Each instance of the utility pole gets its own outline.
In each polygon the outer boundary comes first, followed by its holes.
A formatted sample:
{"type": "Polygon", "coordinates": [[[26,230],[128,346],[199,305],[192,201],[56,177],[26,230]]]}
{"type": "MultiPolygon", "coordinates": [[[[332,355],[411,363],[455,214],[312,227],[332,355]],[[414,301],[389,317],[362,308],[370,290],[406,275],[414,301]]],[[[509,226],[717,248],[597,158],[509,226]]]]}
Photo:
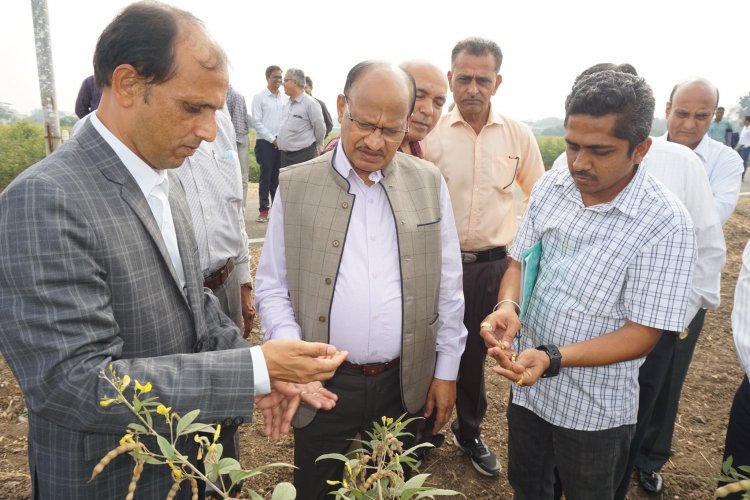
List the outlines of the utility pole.
{"type": "Polygon", "coordinates": [[[34,28],[38,74],[45,131],[45,143],[47,155],[55,151],[61,145],[61,138],[56,96],[49,25],[48,9],[46,0],[31,0],[33,22],[34,28]]]}

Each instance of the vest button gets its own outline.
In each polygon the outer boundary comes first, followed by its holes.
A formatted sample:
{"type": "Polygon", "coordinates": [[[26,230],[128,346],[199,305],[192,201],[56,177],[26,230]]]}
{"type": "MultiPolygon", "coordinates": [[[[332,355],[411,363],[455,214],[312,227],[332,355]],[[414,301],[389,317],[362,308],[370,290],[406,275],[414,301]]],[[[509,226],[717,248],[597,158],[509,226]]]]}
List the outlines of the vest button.
{"type": "Polygon", "coordinates": [[[338,247],[340,246],[340,242],[338,240],[334,240],[332,243],[333,248],[334,247],[338,247]]]}
{"type": "Polygon", "coordinates": [[[324,322],[326,321],[326,317],[325,316],[321,316],[318,318],[319,322],[324,322]]]}
{"type": "Polygon", "coordinates": [[[325,278],[325,284],[330,285],[332,282],[331,278],[325,278]]]}
{"type": "Polygon", "coordinates": [[[345,209],[349,207],[349,203],[345,201],[343,203],[342,201],[341,207],[345,209]]]}

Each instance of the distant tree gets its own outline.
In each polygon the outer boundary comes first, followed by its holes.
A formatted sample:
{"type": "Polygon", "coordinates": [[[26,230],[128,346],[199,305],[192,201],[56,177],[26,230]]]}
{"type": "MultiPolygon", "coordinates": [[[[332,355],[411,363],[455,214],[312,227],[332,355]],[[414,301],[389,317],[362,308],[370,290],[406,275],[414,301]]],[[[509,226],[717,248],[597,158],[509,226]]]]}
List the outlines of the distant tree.
{"type": "Polygon", "coordinates": [[[75,115],[66,115],[60,117],[60,125],[61,127],[69,129],[73,127],[78,120],[77,116],[75,115]]]}
{"type": "Polygon", "coordinates": [[[2,102],[0,102],[0,123],[11,123],[15,121],[17,117],[16,113],[12,108],[10,104],[2,102]]]}
{"type": "Polygon", "coordinates": [[[24,121],[17,121],[11,124],[0,124],[0,156],[3,160],[0,164],[0,190],[4,189],[16,175],[28,167],[44,158],[45,154],[44,135],[42,126],[24,121]]]}
{"type": "Polygon", "coordinates": [[[750,116],[750,93],[747,94],[739,99],[739,106],[738,115],[741,122],[744,116],[750,116]]]}
{"type": "Polygon", "coordinates": [[[44,124],[45,121],[44,118],[43,110],[41,108],[37,108],[32,110],[28,117],[28,121],[35,123],[44,124]]]}

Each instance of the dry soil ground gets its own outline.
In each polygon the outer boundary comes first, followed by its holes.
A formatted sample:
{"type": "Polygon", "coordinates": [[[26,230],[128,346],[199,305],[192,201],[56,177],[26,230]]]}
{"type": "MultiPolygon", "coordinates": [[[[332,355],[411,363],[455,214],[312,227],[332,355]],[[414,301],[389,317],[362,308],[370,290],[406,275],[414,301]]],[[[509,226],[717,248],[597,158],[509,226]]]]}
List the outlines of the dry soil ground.
{"type": "MultiPolygon", "coordinates": [[[[663,470],[665,484],[662,499],[713,499],[710,477],[716,475],[720,467],[728,412],[735,391],[742,377],[732,341],[730,318],[734,288],[741,261],[742,250],[750,235],[750,199],[743,199],[725,228],[728,250],[728,257],[722,279],[722,305],[719,310],[709,312],[686,382],[674,438],[672,458],[663,470]]],[[[26,425],[22,416],[24,401],[11,372],[0,357],[0,498],[30,499],[30,486],[26,455],[27,450],[26,425]]],[[[495,479],[481,477],[447,439],[443,447],[434,451],[423,464],[423,470],[431,475],[431,484],[460,491],[470,499],[512,499],[512,494],[505,473],[495,479]]],[[[484,426],[484,436],[489,446],[498,453],[505,471],[507,427],[504,414],[509,390],[509,383],[487,373],[487,383],[490,406],[484,426]]],[[[276,444],[263,436],[256,423],[242,426],[243,464],[248,467],[271,462],[292,462],[292,438],[288,436],[276,444]]],[[[252,484],[256,490],[268,493],[276,482],[290,479],[291,473],[282,469],[263,476],[252,484]]],[[[629,499],[647,498],[634,484],[629,499]]],[[[256,324],[255,341],[259,338],[256,324]]]]}

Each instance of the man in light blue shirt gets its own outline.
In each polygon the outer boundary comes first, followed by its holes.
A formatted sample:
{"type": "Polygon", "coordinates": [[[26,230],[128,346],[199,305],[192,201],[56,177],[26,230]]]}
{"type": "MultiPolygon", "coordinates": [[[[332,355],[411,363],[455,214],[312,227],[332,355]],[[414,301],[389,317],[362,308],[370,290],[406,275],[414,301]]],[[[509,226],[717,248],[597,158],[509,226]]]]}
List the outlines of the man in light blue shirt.
{"type": "Polygon", "coordinates": [[[276,138],[280,128],[283,109],[288,99],[283,93],[279,92],[282,80],[282,72],[280,67],[274,65],[267,67],[265,73],[268,86],[254,96],[252,103],[252,115],[253,125],[256,131],[256,143],[254,151],[257,160],[260,165],[259,194],[259,211],[258,222],[267,222],[270,205],[269,196],[272,201],[276,191],[280,166],[280,154],[276,138]]]}
{"type": "Polygon", "coordinates": [[[326,128],[321,107],[318,102],[304,91],[306,82],[304,73],[301,69],[292,68],[286,71],[283,84],[285,92],[290,99],[284,108],[277,146],[281,151],[281,168],[309,160],[316,157],[326,135],[326,128]]]}

